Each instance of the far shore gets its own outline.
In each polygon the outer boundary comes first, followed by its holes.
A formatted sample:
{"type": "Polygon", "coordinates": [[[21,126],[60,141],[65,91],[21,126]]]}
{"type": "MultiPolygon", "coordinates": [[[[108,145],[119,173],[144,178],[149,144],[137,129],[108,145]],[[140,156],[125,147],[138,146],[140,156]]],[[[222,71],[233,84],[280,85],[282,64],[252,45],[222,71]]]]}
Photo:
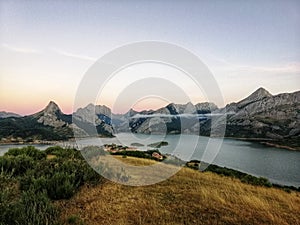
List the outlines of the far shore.
{"type": "Polygon", "coordinates": [[[293,151],[300,151],[300,147],[292,147],[284,145],[277,144],[269,142],[259,142],[262,144],[267,146],[274,147],[278,148],[285,149],[293,151]]]}
{"type": "MultiPolygon", "coordinates": [[[[232,139],[236,140],[247,141],[261,144],[266,146],[278,148],[283,149],[294,151],[300,151],[300,146],[294,147],[283,144],[279,144],[275,142],[277,142],[277,140],[265,138],[244,138],[228,137],[224,137],[227,139],[232,139]]],[[[288,141],[287,139],[286,141],[288,141]]]]}
{"type": "MultiPolygon", "coordinates": [[[[266,138],[248,138],[230,137],[223,137],[226,139],[231,139],[235,140],[246,141],[261,144],[269,147],[273,147],[277,148],[284,149],[292,151],[300,151],[300,146],[295,147],[289,146],[285,144],[281,144],[275,143],[279,140],[270,139],[266,138]]],[[[286,141],[288,141],[287,139],[286,141]]]]}
{"type": "MultiPolygon", "coordinates": [[[[273,147],[293,151],[300,151],[300,146],[295,147],[284,144],[279,144],[277,140],[272,139],[268,138],[255,138],[235,137],[224,137],[224,139],[230,139],[258,143],[269,147],[273,147]]],[[[23,140],[16,140],[18,139],[12,140],[0,140],[0,145],[50,145],[57,145],[61,144],[65,142],[74,142],[76,138],[70,138],[72,139],[64,140],[55,140],[51,141],[47,140],[36,140],[28,142],[23,140]]],[[[102,136],[98,136],[101,138],[108,138],[110,137],[102,136]]],[[[286,140],[287,142],[290,140],[286,140]]],[[[217,138],[219,137],[214,137],[217,138]]]]}
{"type": "Polygon", "coordinates": [[[36,140],[34,141],[27,142],[25,141],[0,141],[0,144],[3,145],[34,145],[38,144],[43,145],[53,145],[64,142],[62,141],[52,141],[40,140],[36,140]]]}

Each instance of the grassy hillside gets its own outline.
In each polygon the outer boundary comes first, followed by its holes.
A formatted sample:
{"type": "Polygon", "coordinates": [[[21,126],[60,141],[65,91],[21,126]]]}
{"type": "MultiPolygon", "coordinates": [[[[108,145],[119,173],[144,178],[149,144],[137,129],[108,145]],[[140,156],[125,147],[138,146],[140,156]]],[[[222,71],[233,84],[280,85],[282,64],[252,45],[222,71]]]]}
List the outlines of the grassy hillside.
{"type": "MultiPolygon", "coordinates": [[[[100,185],[94,187],[85,185],[74,197],[69,200],[62,200],[55,203],[63,209],[61,219],[66,224],[84,222],[84,224],[114,224],[118,225],[127,224],[173,224],[171,225],[182,224],[299,224],[300,218],[300,196],[299,192],[288,193],[279,189],[249,185],[232,178],[219,176],[210,172],[200,172],[184,167],[181,171],[171,178],[155,185],[140,187],[135,187],[125,186],[110,182],[100,185]]],[[[131,157],[123,158],[119,157],[120,160],[136,165],[143,165],[152,164],[153,160],[132,158],[131,157]]]]}
{"type": "MultiPolygon", "coordinates": [[[[245,181],[251,181],[252,185],[244,183],[242,178],[243,174],[222,168],[211,168],[215,173],[209,172],[200,172],[190,168],[184,168],[171,178],[155,185],[136,187],[126,186],[107,181],[90,168],[78,150],[55,147],[51,147],[44,151],[37,150],[33,147],[25,147],[20,149],[10,149],[5,155],[0,157],[0,225],[26,224],[31,225],[40,225],[51,224],[55,225],[72,224],[114,224],[118,225],[133,224],[168,224],[172,225],[181,224],[297,224],[300,219],[300,192],[269,187],[257,186],[266,184],[252,178],[245,181]],[[229,175],[237,178],[227,177],[229,175]]],[[[158,163],[154,160],[120,155],[114,155],[118,159],[130,164],[141,166],[158,163]]],[[[99,163],[97,168],[107,175],[117,168],[105,163],[99,163]]],[[[94,158],[97,153],[103,156],[103,152],[96,147],[92,147],[82,151],[88,151],[86,156],[94,158]]],[[[118,178],[130,178],[125,174],[118,178]]],[[[144,173],[140,179],[148,179],[144,173]]]]}

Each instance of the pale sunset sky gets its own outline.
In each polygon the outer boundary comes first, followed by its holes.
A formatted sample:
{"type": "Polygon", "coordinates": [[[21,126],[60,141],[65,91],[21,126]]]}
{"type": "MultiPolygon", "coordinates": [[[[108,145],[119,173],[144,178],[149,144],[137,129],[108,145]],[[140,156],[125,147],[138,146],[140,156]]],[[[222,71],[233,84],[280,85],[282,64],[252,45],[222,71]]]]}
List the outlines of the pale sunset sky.
{"type": "MultiPolygon", "coordinates": [[[[240,100],[261,86],[274,94],[300,90],[300,0],[264,0],[260,1],[214,0],[185,1],[163,0],[159,1],[131,0],[126,1],[116,0],[111,1],[81,0],[40,0],[0,0],[0,111],[8,111],[26,115],[39,111],[51,100],[55,101],[65,113],[71,113],[77,88],[84,74],[101,56],[117,47],[138,41],[153,40],[171,43],[182,47],[196,54],[207,66],[217,81],[226,103],[240,100]]],[[[150,67],[146,65],[148,73],[152,69],[166,75],[166,79],[172,77],[173,82],[184,83],[189,90],[192,102],[196,103],[203,100],[182,77],[183,75],[171,68],[150,67]]],[[[137,67],[120,73],[120,78],[110,84],[117,87],[126,81],[130,73],[138,79],[144,69],[137,67]]],[[[142,104],[135,104],[135,109],[160,107],[168,102],[163,99],[152,101],[148,99],[142,104]]],[[[112,107],[116,92],[109,93],[114,88],[109,88],[99,103],[112,107]]],[[[125,101],[119,108],[115,109],[116,113],[125,112],[133,105],[125,101]]],[[[182,103],[178,97],[178,103],[182,103]]]]}

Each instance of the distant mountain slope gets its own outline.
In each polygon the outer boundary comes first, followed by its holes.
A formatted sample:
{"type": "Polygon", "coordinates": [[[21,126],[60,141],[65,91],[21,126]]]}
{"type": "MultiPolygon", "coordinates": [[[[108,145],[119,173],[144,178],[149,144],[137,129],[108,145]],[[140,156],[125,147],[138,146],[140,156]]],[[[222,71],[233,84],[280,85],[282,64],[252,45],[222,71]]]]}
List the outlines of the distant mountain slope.
{"type": "Polygon", "coordinates": [[[266,90],[258,89],[257,91],[245,99],[237,103],[232,103],[226,106],[225,110],[230,113],[227,118],[227,122],[226,135],[236,137],[246,137],[269,138],[273,139],[294,138],[299,138],[300,132],[300,91],[292,93],[285,93],[272,96],[266,90]]]}
{"type": "Polygon", "coordinates": [[[76,137],[88,135],[89,136],[94,136],[96,132],[100,135],[110,137],[112,137],[114,132],[112,125],[111,116],[111,111],[108,107],[104,106],[90,104],[83,108],[79,108],[76,112],[73,113],[73,125],[80,129],[78,129],[74,130],[76,137]]]}
{"type": "MultiPolygon", "coordinates": [[[[18,117],[0,118],[0,140],[4,142],[7,141],[23,141],[46,140],[66,140],[74,137],[74,132],[80,136],[87,136],[89,132],[75,125],[72,120],[72,115],[68,115],[63,113],[60,109],[57,104],[52,101],[46,106],[45,109],[35,114],[23,117],[18,117]]],[[[100,135],[108,136],[112,136],[112,133],[106,131],[105,128],[106,124],[101,123],[97,126],[97,130],[100,135]]]]}
{"type": "Polygon", "coordinates": [[[10,112],[0,111],[0,118],[16,117],[20,117],[22,116],[15,113],[10,112]]]}
{"type": "Polygon", "coordinates": [[[130,111],[123,115],[113,115],[112,121],[115,131],[119,132],[123,132],[146,133],[148,134],[153,133],[162,133],[177,134],[182,132],[187,133],[199,134],[198,129],[199,131],[199,125],[198,121],[197,114],[207,114],[219,108],[213,103],[204,102],[194,105],[190,102],[186,104],[179,104],[171,103],[166,106],[161,108],[157,110],[152,110],[137,112],[131,109],[130,111]],[[194,116],[188,116],[190,115],[196,115],[194,116]]]}
{"type": "Polygon", "coordinates": [[[15,118],[13,117],[2,119],[0,119],[0,138],[5,140],[21,140],[25,141],[42,140],[64,140],[72,137],[72,129],[68,126],[71,121],[71,115],[67,115],[63,114],[59,108],[55,103],[51,101],[45,109],[33,115],[15,118]]]}
{"type": "MultiPolygon", "coordinates": [[[[116,131],[129,131],[137,133],[189,133],[194,134],[200,131],[200,135],[209,136],[211,131],[211,118],[215,115],[225,115],[227,116],[225,137],[248,138],[253,138],[271,140],[276,140],[276,143],[284,143],[293,146],[300,146],[300,91],[292,93],[284,93],[273,96],[268,91],[263,88],[259,88],[246,98],[236,103],[231,103],[222,108],[218,109],[213,103],[200,103],[195,105],[188,103],[184,105],[172,103],[155,111],[134,112],[130,117],[128,113],[124,115],[118,115],[118,123],[113,123],[116,131]],[[200,114],[198,121],[182,116],[185,114],[200,114]],[[182,122],[186,126],[182,128],[182,122]]],[[[221,123],[213,125],[217,127],[225,125],[221,123]]]]}

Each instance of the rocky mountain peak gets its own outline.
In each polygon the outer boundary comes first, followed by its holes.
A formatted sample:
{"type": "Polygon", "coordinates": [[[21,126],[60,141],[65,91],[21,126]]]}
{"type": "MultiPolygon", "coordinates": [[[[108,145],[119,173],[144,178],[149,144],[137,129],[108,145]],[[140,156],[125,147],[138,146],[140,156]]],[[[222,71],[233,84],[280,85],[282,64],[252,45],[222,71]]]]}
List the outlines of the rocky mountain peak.
{"type": "Polygon", "coordinates": [[[271,94],[265,89],[261,87],[258,89],[246,98],[237,103],[239,107],[240,108],[245,106],[251,103],[261,100],[265,98],[272,97],[272,94],[271,94]]]}
{"type": "Polygon", "coordinates": [[[265,89],[261,87],[259,88],[248,97],[248,98],[252,97],[250,98],[254,98],[261,99],[266,97],[270,97],[273,95],[271,94],[265,89]]]}
{"type": "Polygon", "coordinates": [[[201,112],[201,111],[205,113],[206,112],[210,112],[214,111],[218,109],[217,105],[213,104],[215,103],[209,102],[201,102],[203,103],[199,103],[195,105],[196,109],[201,112]]]}
{"type": "Polygon", "coordinates": [[[138,113],[138,112],[131,108],[130,108],[128,112],[124,114],[128,117],[129,117],[133,116],[138,113]]]}
{"type": "Polygon", "coordinates": [[[65,115],[60,109],[58,105],[53,101],[50,101],[46,107],[45,108],[45,109],[37,113],[32,115],[32,116],[36,118],[38,122],[43,124],[46,125],[54,127],[60,127],[64,126],[69,123],[71,123],[71,118],[69,115],[65,115]]]}
{"type": "Polygon", "coordinates": [[[189,102],[188,101],[185,105],[186,107],[190,107],[194,106],[193,103],[189,102]]]}
{"type": "Polygon", "coordinates": [[[195,109],[196,110],[194,105],[190,102],[189,102],[185,104],[174,104],[176,109],[178,110],[176,111],[180,114],[185,114],[183,113],[191,114],[195,113],[195,109]]]}
{"type": "Polygon", "coordinates": [[[54,101],[50,101],[49,103],[43,111],[45,113],[50,114],[58,112],[61,113],[61,111],[59,107],[54,101]]]}
{"type": "Polygon", "coordinates": [[[194,105],[190,102],[189,102],[185,104],[183,108],[183,113],[190,113],[191,114],[196,113],[196,109],[194,105]]]}

